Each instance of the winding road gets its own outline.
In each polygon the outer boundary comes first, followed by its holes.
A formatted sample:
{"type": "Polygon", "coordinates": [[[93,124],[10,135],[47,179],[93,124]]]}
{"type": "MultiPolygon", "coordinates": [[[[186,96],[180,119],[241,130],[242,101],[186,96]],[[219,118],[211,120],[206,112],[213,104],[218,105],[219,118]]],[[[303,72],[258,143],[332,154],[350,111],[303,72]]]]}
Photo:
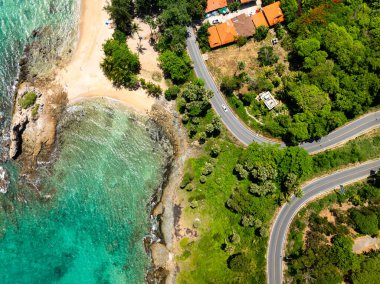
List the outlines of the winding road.
{"type": "Polygon", "coordinates": [[[338,187],[342,184],[348,184],[360,180],[369,176],[371,170],[377,170],[380,166],[380,159],[365,163],[356,167],[336,172],[328,176],[313,180],[305,186],[303,187],[304,195],[302,198],[295,198],[294,196],[290,202],[282,206],[272,227],[267,254],[267,261],[268,283],[273,284],[282,284],[283,282],[282,275],[283,277],[283,255],[286,241],[287,233],[293,218],[304,205],[314,199],[318,196],[323,194],[338,187]]]}
{"type": "MultiPolygon", "coordinates": [[[[291,201],[283,206],[277,216],[272,226],[267,255],[267,280],[269,284],[283,284],[283,261],[282,257],[286,240],[288,230],[293,218],[304,205],[318,196],[331,190],[337,187],[341,184],[348,184],[370,176],[370,170],[376,170],[380,168],[380,159],[341,171],[336,172],[328,176],[313,180],[303,187],[304,195],[301,199],[293,197],[291,201]]],[[[194,64],[194,69],[198,77],[204,80],[206,88],[212,91],[214,95],[211,100],[211,104],[220,117],[222,121],[227,128],[238,140],[247,145],[254,141],[261,143],[268,143],[275,144],[275,142],[254,132],[245,125],[231,110],[208,70],[206,65],[203,59],[192,28],[188,28],[187,50],[194,64]],[[227,111],[223,110],[223,105],[227,107],[227,111]]],[[[364,133],[376,128],[380,126],[380,110],[363,116],[337,129],[318,141],[307,143],[303,143],[299,145],[311,154],[323,151],[343,143],[364,133]]],[[[281,147],[285,146],[282,142],[281,147]]]]}
{"type": "MultiPolygon", "coordinates": [[[[208,70],[196,41],[195,35],[192,28],[188,28],[187,50],[194,64],[194,69],[197,76],[205,81],[205,87],[214,93],[214,95],[211,99],[211,104],[220,117],[222,121],[229,131],[240,141],[247,146],[254,141],[261,143],[269,143],[276,144],[274,141],[255,133],[244,124],[233,112],[229,107],[226,101],[208,70]],[[226,105],[227,111],[223,110],[222,105],[226,105]]],[[[341,127],[322,138],[318,141],[307,143],[303,143],[299,145],[311,154],[326,150],[335,146],[341,144],[366,132],[379,126],[380,124],[380,110],[363,116],[341,127]]],[[[283,143],[281,146],[285,146],[283,143]]]]}

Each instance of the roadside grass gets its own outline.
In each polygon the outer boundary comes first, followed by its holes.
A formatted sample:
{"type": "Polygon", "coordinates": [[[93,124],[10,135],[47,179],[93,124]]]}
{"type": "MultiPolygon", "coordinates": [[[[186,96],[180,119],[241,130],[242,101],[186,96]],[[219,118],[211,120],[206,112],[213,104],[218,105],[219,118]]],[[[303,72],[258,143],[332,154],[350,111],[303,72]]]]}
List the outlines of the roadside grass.
{"type": "MultiPolygon", "coordinates": [[[[239,184],[245,191],[248,186],[244,181],[239,181],[233,173],[234,168],[243,148],[236,145],[228,140],[224,127],[220,138],[209,138],[204,145],[201,156],[189,160],[186,172],[191,172],[193,177],[192,182],[193,190],[179,189],[179,194],[185,199],[181,204],[183,208],[182,216],[187,222],[188,227],[197,231],[198,237],[191,239],[185,238],[180,241],[180,253],[177,259],[180,270],[178,278],[179,283],[202,283],[206,281],[212,283],[266,283],[266,254],[268,238],[261,237],[254,229],[241,226],[240,221],[241,215],[233,212],[226,207],[226,202],[235,188],[239,184]],[[244,252],[251,261],[249,272],[236,272],[227,267],[228,259],[232,253],[244,252]],[[206,182],[201,184],[200,179],[206,162],[213,164],[214,169],[212,173],[206,176],[206,182]],[[222,150],[217,158],[213,158],[209,155],[211,147],[217,143],[222,150]],[[232,244],[228,239],[235,231],[240,237],[240,243],[232,244]],[[222,248],[226,244],[235,248],[232,252],[227,252],[222,248]],[[196,218],[201,221],[192,227],[196,218]]],[[[312,157],[316,166],[313,176],[320,175],[346,166],[353,163],[360,162],[378,157],[380,153],[380,130],[376,130],[368,134],[351,141],[342,147],[319,154],[312,157]],[[324,159],[333,160],[325,166],[321,167],[320,162],[324,159]]],[[[294,250],[302,249],[303,241],[301,231],[305,229],[306,225],[296,219],[298,228],[290,231],[289,238],[293,243],[294,250]]],[[[271,220],[279,206],[273,199],[261,197],[259,206],[265,210],[269,217],[264,223],[269,226],[271,220]]],[[[313,210],[318,211],[337,201],[336,194],[325,197],[314,204],[310,205],[313,210]]],[[[298,216],[304,216],[305,212],[301,211],[298,216]]]]}
{"type": "MultiPolygon", "coordinates": [[[[189,160],[188,171],[192,171],[194,175],[193,183],[194,191],[186,193],[187,199],[183,213],[188,220],[200,219],[200,225],[198,229],[199,237],[195,242],[180,242],[183,252],[190,252],[186,259],[179,262],[181,272],[178,278],[179,283],[204,283],[205,281],[213,283],[231,283],[241,281],[247,281],[251,283],[261,283],[265,282],[265,251],[267,239],[257,236],[253,228],[246,228],[239,225],[241,216],[232,212],[226,208],[225,204],[233,189],[238,183],[237,177],[233,174],[233,170],[242,151],[242,148],[221,139],[212,139],[205,144],[205,149],[208,153],[212,144],[216,143],[220,145],[221,151],[217,158],[212,158],[208,155],[189,160]],[[240,243],[234,244],[235,252],[244,252],[252,260],[250,273],[240,272],[235,272],[225,266],[231,253],[225,252],[222,248],[224,244],[229,243],[228,238],[235,232],[240,236],[240,243]],[[202,174],[202,170],[206,162],[212,163],[215,171],[208,175],[204,184],[199,181],[202,174]],[[197,207],[192,209],[189,204],[197,199],[197,207]]],[[[274,201],[267,205],[267,210],[274,212],[277,206],[274,201]]]]}
{"type": "Polygon", "coordinates": [[[356,163],[360,163],[362,162],[380,157],[380,129],[376,129],[364,135],[350,141],[344,145],[338,148],[326,151],[312,156],[314,165],[314,175],[316,176],[328,173],[334,170],[340,169],[356,163]]]}

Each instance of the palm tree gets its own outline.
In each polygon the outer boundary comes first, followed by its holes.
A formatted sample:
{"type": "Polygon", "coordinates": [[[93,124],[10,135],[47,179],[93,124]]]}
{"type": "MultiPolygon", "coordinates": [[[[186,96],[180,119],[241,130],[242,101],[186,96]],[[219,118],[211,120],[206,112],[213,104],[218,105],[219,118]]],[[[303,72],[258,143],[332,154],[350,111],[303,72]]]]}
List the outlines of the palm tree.
{"type": "Polygon", "coordinates": [[[139,32],[140,30],[141,32],[141,29],[139,25],[140,24],[133,22],[135,23],[132,23],[131,29],[131,33],[132,35],[136,33],[140,41],[141,44],[142,37],[140,37],[139,32]]]}

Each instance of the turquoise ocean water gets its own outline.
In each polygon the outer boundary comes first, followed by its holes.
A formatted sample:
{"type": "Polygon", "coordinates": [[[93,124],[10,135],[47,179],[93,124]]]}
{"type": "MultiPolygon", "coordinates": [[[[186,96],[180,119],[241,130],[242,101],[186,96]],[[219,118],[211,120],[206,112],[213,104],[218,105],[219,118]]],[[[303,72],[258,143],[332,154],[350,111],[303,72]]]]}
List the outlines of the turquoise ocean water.
{"type": "MultiPolygon", "coordinates": [[[[143,283],[145,273],[151,263],[144,249],[143,240],[150,232],[149,204],[155,191],[162,183],[166,154],[163,148],[151,137],[154,126],[142,118],[129,113],[117,103],[91,101],[69,107],[59,125],[58,148],[55,161],[50,170],[39,172],[39,193],[32,187],[22,186],[16,165],[10,162],[3,165],[11,175],[11,186],[8,192],[0,195],[0,283],[143,283]]],[[[56,26],[57,32],[67,32],[74,27],[78,13],[76,3],[66,0],[0,0],[0,68],[1,76],[0,89],[1,101],[0,110],[7,115],[8,121],[11,108],[10,87],[17,74],[17,62],[32,30],[46,24],[56,26]]]]}

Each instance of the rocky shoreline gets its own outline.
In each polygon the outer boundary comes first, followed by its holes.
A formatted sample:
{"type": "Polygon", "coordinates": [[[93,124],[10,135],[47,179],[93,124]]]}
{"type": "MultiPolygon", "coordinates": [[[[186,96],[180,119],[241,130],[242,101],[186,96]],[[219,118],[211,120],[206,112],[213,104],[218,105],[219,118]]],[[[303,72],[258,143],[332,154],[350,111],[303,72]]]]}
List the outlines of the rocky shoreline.
{"type": "MultiPolygon", "coordinates": [[[[54,82],[54,69],[63,64],[71,56],[71,49],[67,49],[65,55],[50,54],[48,48],[45,44],[47,38],[51,37],[52,31],[48,28],[42,28],[32,33],[31,42],[25,49],[24,56],[20,61],[20,73],[14,97],[12,120],[10,128],[10,139],[7,143],[9,147],[9,157],[15,161],[20,166],[23,182],[33,186],[39,195],[38,184],[36,184],[37,172],[41,166],[48,168],[54,161],[55,152],[57,148],[57,126],[61,116],[65,109],[68,102],[66,93],[62,87],[54,82]],[[35,93],[35,99],[27,106],[23,105],[22,101],[29,93],[35,93]],[[36,71],[42,63],[46,65],[50,64],[50,68],[46,68],[40,73],[36,71]]],[[[146,273],[146,283],[175,283],[176,267],[174,255],[174,214],[175,192],[181,181],[185,161],[188,157],[187,132],[183,127],[179,116],[175,109],[174,103],[169,103],[162,99],[154,104],[148,115],[152,122],[161,128],[157,135],[163,135],[169,140],[174,153],[170,154],[164,173],[163,184],[152,198],[152,208],[151,213],[153,237],[147,241],[147,251],[152,259],[152,269],[146,273]]],[[[0,175],[4,177],[4,184],[0,184],[3,192],[8,184],[8,176],[4,169],[0,167],[0,175]]],[[[156,137],[158,142],[164,138],[156,137]]],[[[56,40],[57,44],[62,41],[56,40]]]]}
{"type": "Polygon", "coordinates": [[[163,132],[170,141],[174,150],[174,156],[168,164],[165,170],[163,183],[160,190],[156,192],[156,200],[160,200],[153,207],[151,213],[152,224],[155,231],[156,238],[150,242],[147,250],[152,259],[153,268],[146,273],[146,283],[174,283],[176,272],[176,265],[174,255],[174,217],[175,193],[182,179],[184,163],[188,156],[187,132],[183,127],[179,116],[175,109],[174,104],[161,101],[153,106],[149,116],[156,124],[160,126],[163,132]],[[157,228],[154,228],[154,224],[157,224],[157,228]]]}

